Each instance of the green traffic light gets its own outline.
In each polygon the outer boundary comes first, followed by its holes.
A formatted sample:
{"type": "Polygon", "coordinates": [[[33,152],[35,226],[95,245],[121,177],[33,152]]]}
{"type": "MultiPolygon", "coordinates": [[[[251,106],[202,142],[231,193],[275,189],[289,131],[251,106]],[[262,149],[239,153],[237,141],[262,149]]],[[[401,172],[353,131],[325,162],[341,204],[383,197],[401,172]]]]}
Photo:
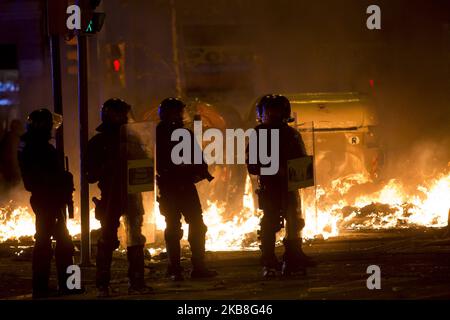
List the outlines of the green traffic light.
{"type": "Polygon", "coordinates": [[[88,26],[86,30],[87,33],[91,33],[95,32],[93,30],[93,20],[90,20],[88,26]]]}
{"type": "Polygon", "coordinates": [[[100,31],[101,30],[105,20],[105,15],[104,13],[94,12],[92,18],[93,19],[90,19],[87,27],[85,31],[86,34],[94,34],[100,31]]]}

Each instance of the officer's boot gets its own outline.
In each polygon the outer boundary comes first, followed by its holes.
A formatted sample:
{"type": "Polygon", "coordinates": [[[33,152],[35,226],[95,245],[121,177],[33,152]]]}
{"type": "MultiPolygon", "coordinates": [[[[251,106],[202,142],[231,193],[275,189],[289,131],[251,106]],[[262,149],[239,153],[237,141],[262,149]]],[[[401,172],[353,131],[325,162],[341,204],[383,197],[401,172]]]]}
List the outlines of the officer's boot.
{"type": "Polygon", "coordinates": [[[293,256],[295,260],[304,265],[307,267],[315,267],[317,266],[317,262],[316,262],[311,258],[305,254],[302,248],[302,240],[300,237],[299,239],[291,240],[285,240],[292,242],[292,249],[291,251],[293,256]]]}
{"type": "Polygon", "coordinates": [[[261,263],[263,267],[263,277],[269,278],[275,276],[277,271],[281,271],[281,265],[277,258],[275,254],[275,249],[276,233],[262,229],[260,234],[261,244],[260,248],[261,250],[261,263]]]}
{"type": "Polygon", "coordinates": [[[180,263],[181,257],[181,253],[180,240],[176,237],[172,237],[166,233],[166,249],[168,257],[168,266],[166,275],[173,281],[180,281],[184,280],[183,274],[183,270],[180,263]]]}
{"type": "Polygon", "coordinates": [[[54,293],[50,291],[48,285],[50,274],[52,254],[51,245],[43,245],[45,244],[40,245],[37,240],[33,251],[32,264],[32,295],[33,299],[45,298],[54,294],[54,293]]]}
{"type": "Polygon", "coordinates": [[[312,267],[316,266],[315,262],[305,255],[302,249],[302,239],[301,238],[297,239],[284,239],[283,241],[285,248],[285,252],[283,258],[283,267],[282,271],[283,275],[288,275],[294,273],[301,273],[306,274],[306,267],[312,267]]]}
{"type": "Polygon", "coordinates": [[[144,278],[144,245],[138,245],[136,246],[132,246],[127,248],[127,255],[129,267],[128,268],[129,286],[128,290],[129,294],[146,294],[152,292],[152,288],[147,286],[146,286],[144,278]]]}
{"type": "Polygon", "coordinates": [[[112,258],[114,249],[110,245],[106,244],[99,238],[97,245],[96,268],[96,286],[98,291],[97,295],[99,298],[110,297],[110,289],[109,287],[111,275],[111,270],[112,258]]]}
{"type": "Polygon", "coordinates": [[[206,227],[203,222],[196,224],[189,224],[189,235],[188,239],[190,246],[192,255],[191,260],[193,267],[191,274],[191,278],[196,279],[207,278],[211,278],[217,276],[218,274],[215,270],[211,270],[206,267],[205,260],[205,243],[206,227]]]}

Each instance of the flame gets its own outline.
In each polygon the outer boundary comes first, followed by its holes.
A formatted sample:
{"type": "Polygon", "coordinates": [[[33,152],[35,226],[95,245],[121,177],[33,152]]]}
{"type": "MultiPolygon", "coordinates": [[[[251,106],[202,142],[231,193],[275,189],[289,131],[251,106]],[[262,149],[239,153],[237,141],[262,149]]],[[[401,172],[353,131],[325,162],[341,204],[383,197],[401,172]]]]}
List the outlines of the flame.
{"type": "MultiPolygon", "coordinates": [[[[35,233],[35,216],[33,212],[29,207],[25,206],[14,207],[14,203],[11,201],[5,206],[0,208],[0,242],[3,242],[7,240],[18,240],[23,237],[32,237],[35,233]]],[[[81,225],[79,219],[71,219],[67,221],[67,227],[72,237],[81,233],[81,225]]],[[[100,222],[93,217],[95,216],[94,209],[90,209],[90,226],[91,230],[100,228],[100,222]]],[[[79,212],[78,208],[75,208],[75,216],[79,216],[79,212]]]]}
{"type": "Polygon", "coordinates": [[[408,226],[445,227],[448,223],[450,204],[450,173],[442,176],[427,183],[418,186],[413,194],[407,193],[403,184],[396,180],[390,180],[382,190],[372,195],[359,197],[354,204],[358,207],[365,207],[377,203],[389,205],[389,210],[382,215],[376,216],[372,214],[371,219],[367,221],[359,227],[382,228],[388,228],[408,226]]]}
{"type": "MultiPolygon", "coordinates": [[[[322,238],[326,239],[338,236],[343,230],[368,229],[383,229],[422,226],[429,227],[445,227],[448,222],[448,213],[450,206],[450,174],[444,175],[418,186],[414,194],[409,194],[400,181],[390,180],[378,191],[356,197],[352,202],[345,197],[353,187],[372,183],[367,175],[356,174],[332,181],[330,189],[318,186],[316,194],[313,188],[306,189],[301,191],[303,213],[306,224],[302,234],[304,239],[322,238]],[[344,214],[350,210],[350,214],[344,214]]],[[[247,176],[243,210],[228,221],[223,218],[224,206],[214,202],[208,202],[208,206],[204,213],[204,219],[208,228],[206,244],[207,249],[213,251],[236,250],[252,250],[257,249],[256,233],[259,228],[259,218],[261,211],[255,210],[251,189],[250,180],[247,176]]],[[[157,230],[165,230],[165,225],[164,219],[156,208],[157,230]]],[[[187,239],[188,229],[184,224],[184,239],[187,239]]]]}
{"type": "MultiPolygon", "coordinates": [[[[214,251],[254,250],[258,248],[256,236],[256,232],[259,227],[259,210],[255,210],[251,187],[250,177],[248,175],[246,179],[245,193],[243,199],[243,208],[239,214],[233,216],[233,219],[228,221],[223,218],[223,214],[226,206],[220,205],[216,202],[208,201],[208,208],[203,212],[204,221],[208,228],[205,245],[207,250],[214,251]]],[[[164,218],[160,213],[158,206],[155,207],[156,223],[157,230],[164,230],[166,226],[164,218]]],[[[188,231],[188,226],[183,223],[183,239],[187,241],[188,231]]]]}
{"type": "MultiPolygon", "coordinates": [[[[336,237],[346,230],[372,229],[408,228],[421,226],[428,227],[445,227],[448,223],[450,204],[450,173],[444,173],[437,177],[421,183],[414,188],[395,179],[390,180],[381,186],[376,184],[363,174],[352,175],[332,181],[329,187],[317,186],[317,189],[309,188],[301,191],[302,209],[306,224],[302,234],[304,239],[336,237]],[[358,195],[352,194],[355,188],[362,188],[358,195]],[[366,192],[364,186],[377,186],[366,192]]],[[[225,206],[217,201],[209,201],[204,214],[205,223],[208,227],[206,243],[207,250],[215,251],[238,250],[254,250],[258,248],[257,233],[261,211],[255,208],[251,188],[251,179],[247,176],[242,210],[230,219],[224,219],[225,206]]],[[[31,236],[35,233],[34,214],[27,206],[17,207],[11,202],[0,208],[0,243],[10,239],[18,239],[24,236],[31,236]]],[[[165,220],[159,213],[158,206],[154,206],[156,230],[165,230],[165,220]]],[[[68,228],[71,235],[80,234],[80,220],[68,220],[68,228]]],[[[91,229],[99,228],[99,222],[95,220],[93,210],[91,210],[91,229]]],[[[184,223],[184,239],[188,238],[188,226],[184,223]]],[[[160,252],[158,247],[154,252],[160,252]]],[[[75,216],[79,216],[78,209],[75,216]]]]}
{"type": "Polygon", "coordinates": [[[29,236],[35,234],[35,226],[34,215],[30,214],[30,210],[26,207],[22,207],[12,208],[12,201],[6,206],[0,208],[0,243],[10,239],[18,239],[25,236],[29,236]]]}
{"type": "MultiPolygon", "coordinates": [[[[346,193],[350,190],[347,179],[334,181],[335,189],[341,198],[330,206],[318,206],[317,219],[311,211],[313,205],[307,208],[306,228],[304,237],[310,238],[321,234],[325,239],[329,236],[336,236],[345,229],[379,229],[402,228],[418,226],[431,227],[444,227],[448,225],[450,205],[450,175],[448,173],[417,186],[414,191],[409,191],[402,182],[395,179],[388,181],[380,190],[359,196],[352,201],[346,201],[346,193]]],[[[371,182],[364,176],[351,176],[352,186],[362,185],[371,182]]],[[[327,203],[327,192],[322,189],[319,197],[322,203],[327,203]]]]}
{"type": "Polygon", "coordinates": [[[218,207],[217,203],[208,203],[210,204],[204,215],[205,224],[208,226],[209,231],[207,234],[206,249],[213,251],[240,250],[247,249],[258,249],[257,238],[255,234],[259,227],[259,211],[255,209],[251,189],[251,181],[247,175],[245,193],[243,200],[243,208],[238,215],[234,215],[232,220],[228,221],[224,221],[222,213],[225,207],[218,207]]]}

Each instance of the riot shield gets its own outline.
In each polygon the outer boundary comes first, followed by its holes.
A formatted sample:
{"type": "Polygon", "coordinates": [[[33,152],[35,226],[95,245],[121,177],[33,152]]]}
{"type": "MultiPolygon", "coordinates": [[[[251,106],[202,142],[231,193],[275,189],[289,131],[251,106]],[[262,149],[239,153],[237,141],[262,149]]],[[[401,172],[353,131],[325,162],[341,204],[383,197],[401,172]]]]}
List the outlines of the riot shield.
{"type": "Polygon", "coordinates": [[[154,212],[155,204],[155,155],[156,133],[156,123],[152,121],[136,122],[124,125],[121,129],[121,148],[122,186],[122,196],[123,212],[122,221],[124,228],[121,239],[125,242],[127,247],[154,242],[156,228],[154,212]]]}
{"type": "Polygon", "coordinates": [[[305,218],[306,226],[303,232],[303,237],[308,237],[312,234],[315,234],[318,224],[317,191],[316,168],[315,163],[316,145],[314,127],[314,122],[300,122],[294,113],[295,123],[292,125],[298,130],[302,137],[305,146],[306,152],[308,156],[292,162],[292,168],[298,168],[297,172],[300,172],[290,185],[294,188],[299,189],[301,204],[302,217],[305,218]]]}
{"type": "Polygon", "coordinates": [[[293,191],[309,187],[314,186],[314,160],[313,156],[306,156],[304,157],[288,160],[288,191],[293,191]]]}

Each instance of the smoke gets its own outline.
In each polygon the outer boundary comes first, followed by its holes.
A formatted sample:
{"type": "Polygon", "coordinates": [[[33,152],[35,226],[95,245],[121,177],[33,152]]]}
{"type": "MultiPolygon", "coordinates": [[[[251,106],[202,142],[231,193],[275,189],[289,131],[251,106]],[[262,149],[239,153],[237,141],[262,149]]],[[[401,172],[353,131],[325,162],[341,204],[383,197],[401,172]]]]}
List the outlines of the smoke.
{"type": "Polygon", "coordinates": [[[386,26],[389,30],[384,38],[386,43],[380,51],[382,55],[380,62],[383,67],[379,93],[380,129],[385,144],[387,167],[386,174],[394,177],[399,176],[405,179],[422,179],[434,173],[444,172],[450,159],[450,82],[449,78],[450,64],[448,53],[450,49],[449,12],[450,4],[437,1],[413,1],[408,4],[408,14],[397,4],[387,16],[386,26]]]}
{"type": "MultiPolygon", "coordinates": [[[[176,1],[178,47],[184,95],[203,95],[207,101],[218,102],[236,110],[243,119],[247,119],[253,102],[258,96],[271,92],[282,93],[356,91],[373,94],[377,101],[379,125],[385,156],[384,178],[424,179],[431,174],[444,171],[450,159],[450,134],[448,125],[450,121],[450,62],[448,56],[450,49],[450,4],[446,1],[408,0],[388,1],[350,0],[298,1],[294,0],[266,1],[193,0],[188,2],[176,1]],[[250,56],[249,60],[236,58],[239,64],[223,64],[217,78],[210,77],[217,65],[200,64],[199,73],[209,67],[208,76],[195,78],[189,77],[190,63],[198,61],[189,58],[191,48],[216,47],[226,52],[232,46],[243,56],[250,56]],[[382,29],[373,31],[366,28],[366,8],[374,3],[381,7],[382,29]],[[210,86],[224,80],[229,81],[227,89],[211,91],[210,86]],[[228,68],[247,67],[249,69],[229,78],[228,68]],[[190,92],[193,80],[198,90],[190,92]]],[[[106,25],[108,42],[119,39],[129,44],[129,64],[127,96],[137,105],[141,114],[164,97],[174,93],[173,53],[171,26],[171,9],[168,2],[156,1],[137,1],[124,8],[131,14],[123,16],[112,1],[106,9],[112,12],[106,25]],[[114,24],[120,13],[120,20],[133,20],[132,27],[126,27],[127,23],[114,24]]]]}
{"type": "MultiPolygon", "coordinates": [[[[390,1],[346,0],[300,1],[296,0],[234,1],[226,0],[194,0],[190,1],[176,1],[177,31],[184,95],[189,96],[203,94],[238,112],[243,119],[247,119],[253,101],[260,95],[271,92],[278,93],[354,91],[374,93],[378,103],[380,133],[384,141],[386,177],[421,177],[446,168],[450,159],[450,60],[447,55],[450,50],[450,5],[449,1],[407,0],[390,1]],[[187,77],[189,48],[208,46],[219,48],[237,48],[230,59],[239,63],[230,64],[238,73],[227,75],[230,65],[220,65],[222,69],[215,78],[198,77],[197,92],[189,92],[189,82],[192,78],[187,77]],[[372,4],[380,5],[382,15],[382,30],[371,31],[366,28],[366,8],[372,4]],[[216,84],[227,77],[229,89],[209,91],[212,83],[216,84]],[[374,88],[369,87],[369,80],[373,80],[374,88]]],[[[104,29],[90,42],[93,65],[98,51],[98,72],[90,73],[90,136],[99,122],[98,110],[102,101],[112,96],[122,97],[132,104],[138,119],[165,97],[175,94],[175,75],[173,65],[172,28],[171,23],[172,13],[169,1],[153,0],[126,1],[112,0],[103,4],[107,17],[104,29]],[[105,45],[120,42],[126,43],[126,87],[112,85],[106,76],[105,45]]],[[[66,149],[78,191],[79,153],[76,77],[68,75],[64,74],[64,112],[66,149]]],[[[46,63],[41,81],[24,77],[22,107],[24,114],[39,105],[51,105],[50,66],[46,63]]],[[[198,69],[207,70],[207,64],[198,69]]]]}
{"type": "Polygon", "coordinates": [[[12,202],[15,206],[19,206],[24,207],[29,206],[29,203],[30,193],[25,190],[22,184],[21,184],[11,188],[5,189],[4,188],[0,194],[0,205],[5,205],[10,202],[12,202]]]}

